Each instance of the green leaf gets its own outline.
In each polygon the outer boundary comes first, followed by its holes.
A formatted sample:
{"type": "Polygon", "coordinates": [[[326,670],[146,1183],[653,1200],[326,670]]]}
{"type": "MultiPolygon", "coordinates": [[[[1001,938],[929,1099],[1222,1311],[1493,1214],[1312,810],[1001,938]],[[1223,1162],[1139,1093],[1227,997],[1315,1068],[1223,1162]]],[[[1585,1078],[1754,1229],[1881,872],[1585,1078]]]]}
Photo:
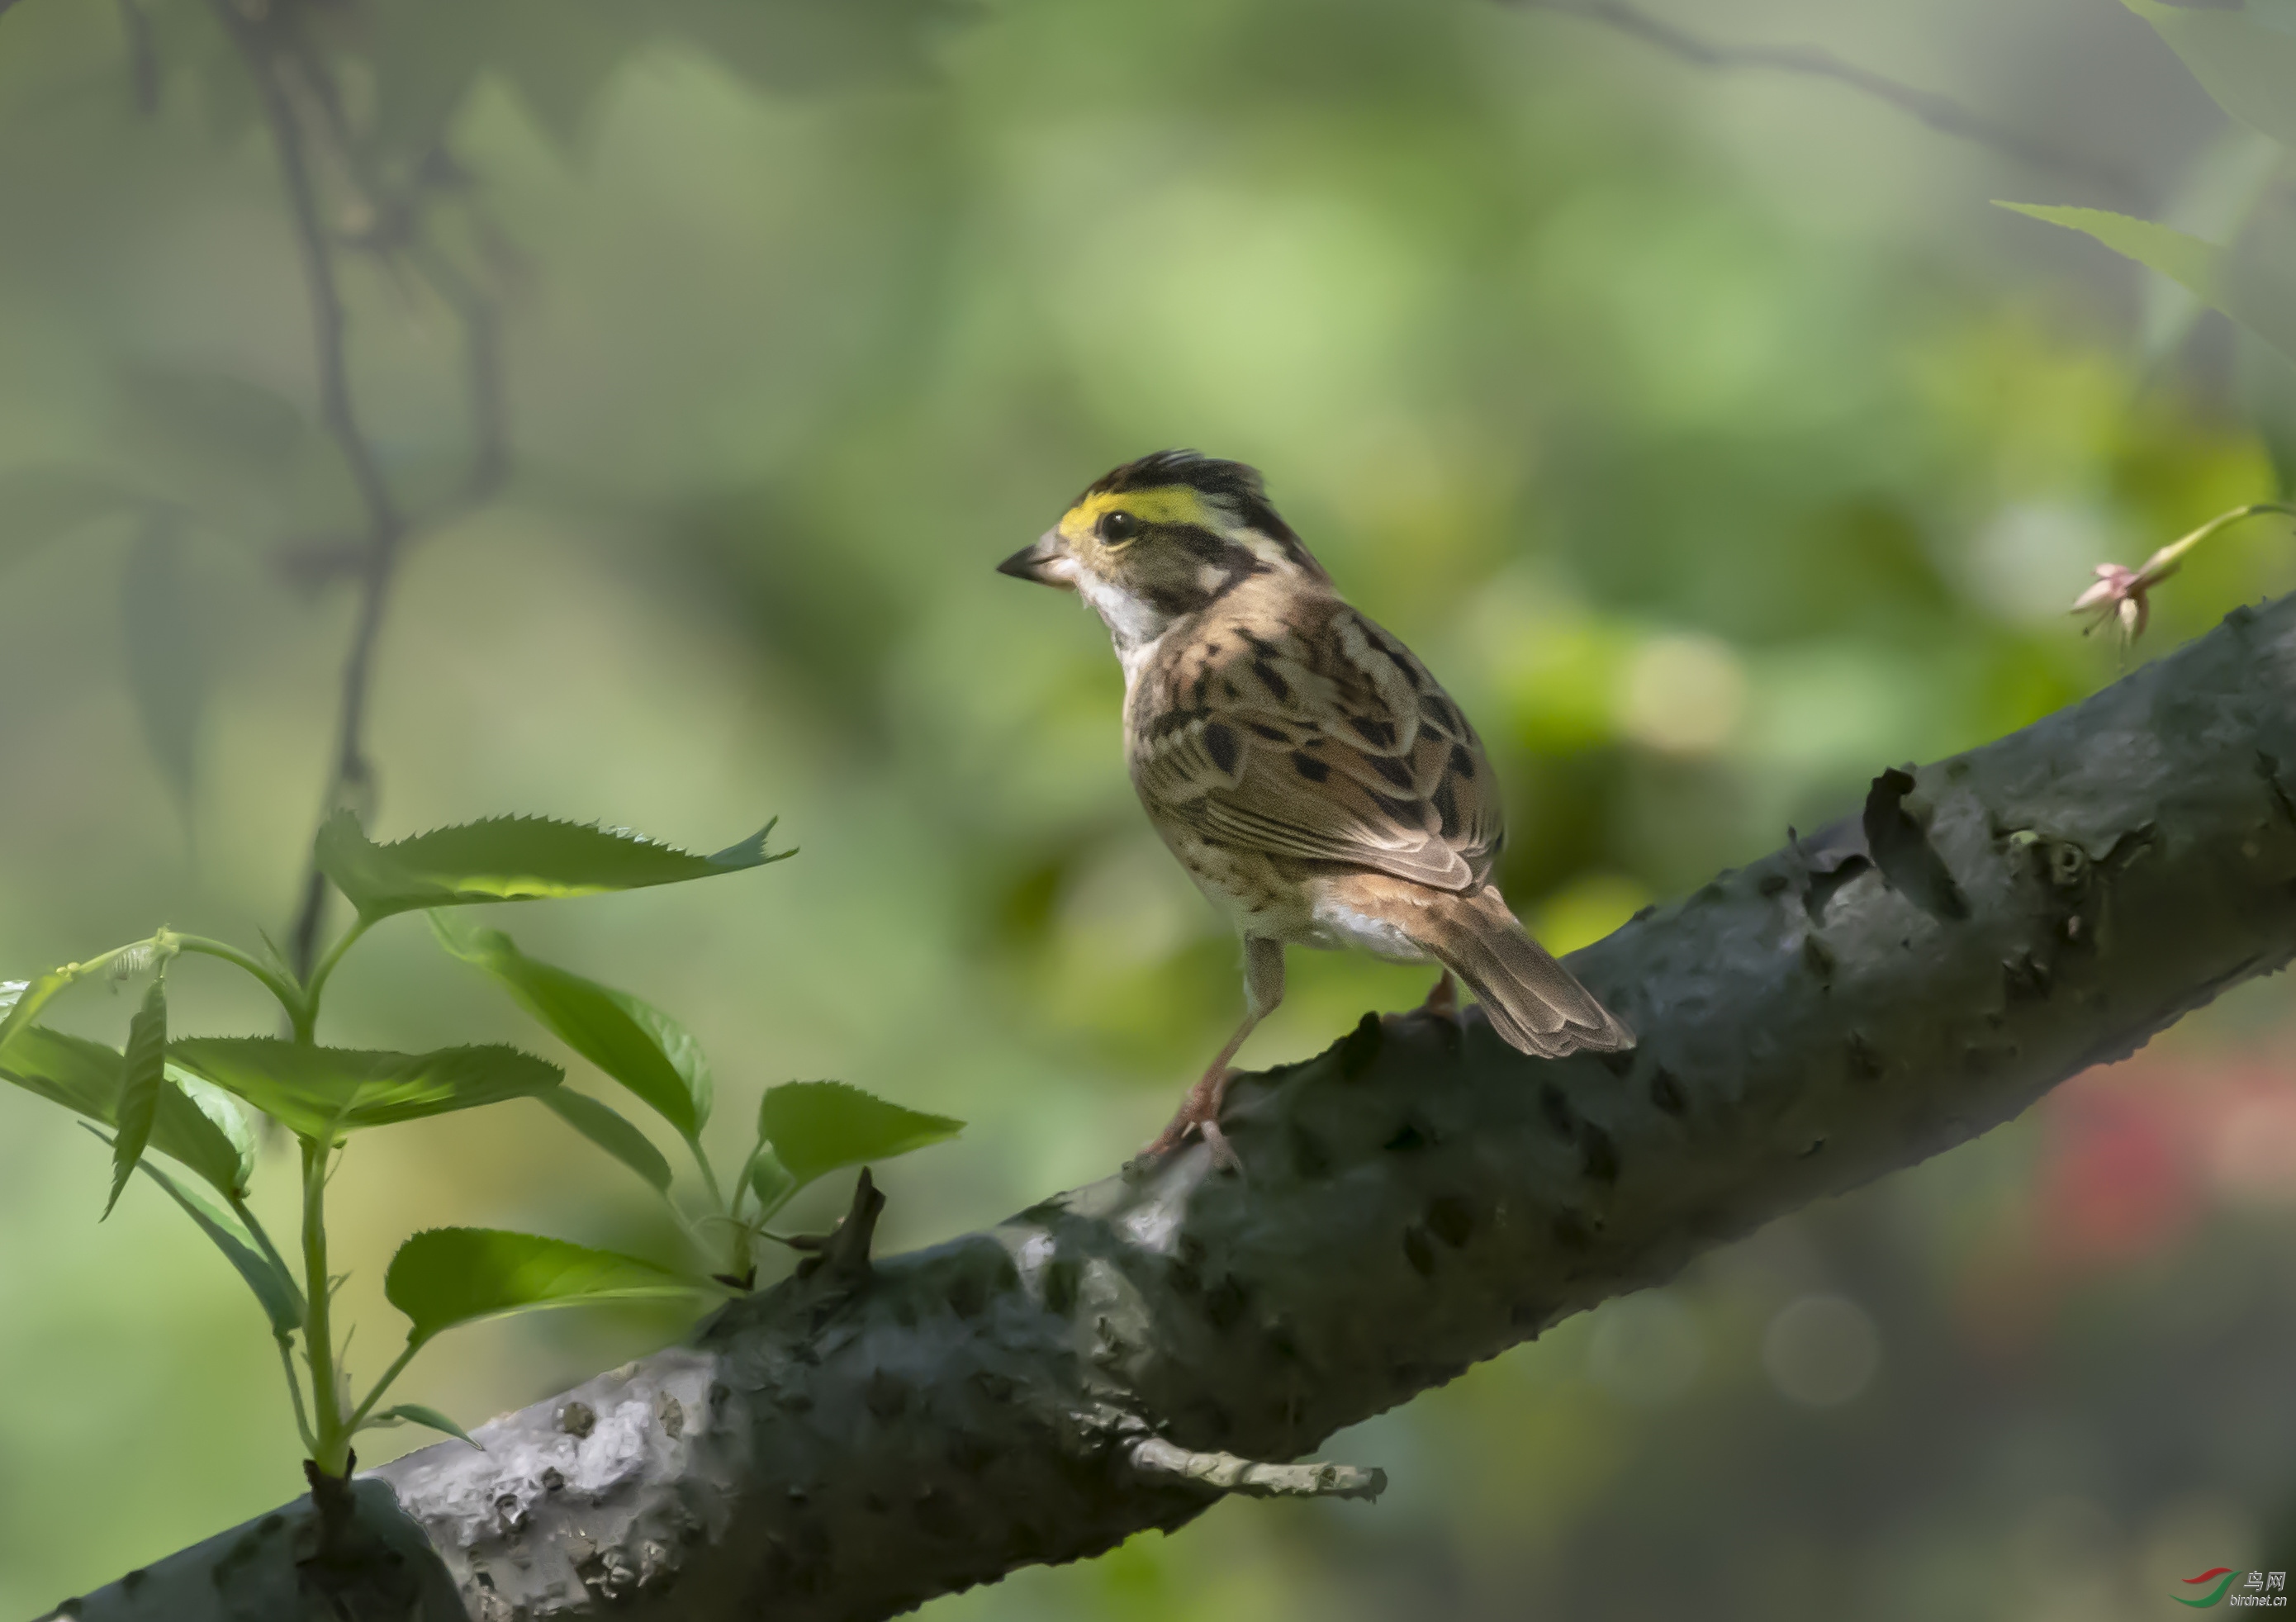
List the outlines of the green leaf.
{"type": "Polygon", "coordinates": [[[545,1092],[560,1084],[563,1075],[555,1065],[504,1045],[450,1048],[421,1054],[328,1048],[261,1037],[199,1037],[172,1043],[168,1055],[184,1069],[245,1100],[307,1139],[325,1142],[351,1130],[393,1124],[545,1092]]]}
{"type": "Polygon", "coordinates": [[[2049,223],[2086,233],[2117,252],[2161,272],[2212,305],[2216,302],[2223,249],[2165,225],[2099,209],[2037,205],[2003,201],[1998,206],[2049,223]]]}
{"type": "Polygon", "coordinates": [[[385,1273],[385,1297],[411,1320],[409,1342],[419,1345],[450,1327],[524,1310],[608,1301],[723,1292],[708,1282],[668,1271],[640,1259],[542,1236],[488,1229],[444,1228],[416,1233],[400,1247],[385,1273]]]}
{"type": "Polygon", "coordinates": [[[2259,201],[2234,248],[2226,250],[2158,224],[2100,209],[2005,203],[1999,205],[2049,223],[2084,232],[2112,249],[2169,277],[2286,355],[2296,358],[2296,258],[2290,258],[2292,214],[2283,196],[2272,195],[2259,201]]]}
{"type": "Polygon", "coordinates": [[[117,1135],[113,1141],[113,1179],[102,1216],[107,1219],[150,1142],[165,1085],[167,1033],[167,1012],[164,979],[155,977],[130,1025],[114,1116],[117,1135]]]}
{"type": "Polygon", "coordinates": [[[953,1118],[906,1110],[839,1081],[788,1083],[767,1090],[760,1102],[758,1131],[798,1188],[832,1170],[892,1157],[956,1136],[964,1124],[953,1118]]]}
{"type": "Polygon", "coordinates": [[[2159,0],[2123,0],[2128,9],[2149,22],[2185,63],[2211,98],[2233,119],[2285,145],[2296,147],[2296,9],[2266,0],[2252,4],[2163,4],[2159,0]]]}
{"type": "Polygon", "coordinates": [[[674,1176],[668,1161],[636,1126],[604,1103],[568,1088],[559,1087],[537,1094],[538,1100],[594,1144],[633,1170],[659,1192],[667,1193],[674,1176]]]}
{"type": "Polygon", "coordinates": [[[505,817],[442,829],[383,846],[367,840],[350,812],[340,810],[321,831],[315,849],[316,863],[367,921],[414,909],[512,900],[564,897],[628,890],[741,871],[786,858],[793,850],[767,855],[763,846],[773,822],[749,839],[712,856],[694,855],[628,831],[529,817],[505,817]]]}
{"type": "Polygon", "coordinates": [[[145,1160],[141,1168],[156,1181],[224,1254],[249,1286],[264,1310],[275,1336],[284,1336],[302,1329],[307,1314],[305,1298],[293,1279],[266,1256],[241,1225],[145,1160]]]}
{"type": "Polygon", "coordinates": [[[147,744],[183,815],[189,819],[194,787],[196,743],[207,697],[206,666],[194,615],[184,589],[178,521],[171,515],[154,515],[128,553],[122,582],[121,602],[128,682],[147,744]]]}
{"type": "MultiPolygon", "coordinates": [[[[168,1085],[161,1088],[148,1147],[178,1161],[209,1183],[228,1200],[243,1197],[253,1170],[253,1139],[237,1103],[203,1082],[168,1067],[168,1085]]],[[[0,1077],[106,1126],[115,1126],[124,1055],[109,1046],[32,1025],[19,1032],[0,1059],[0,1077]]]]}
{"type": "Polygon", "coordinates": [[[0,1062],[4,1062],[7,1051],[19,1030],[29,1025],[48,1001],[89,971],[87,966],[74,963],[43,973],[28,981],[0,981],[0,1062]]]}
{"type": "Polygon", "coordinates": [[[761,1143],[748,1166],[748,1181],[758,1201],[758,1222],[767,1220],[799,1191],[800,1185],[796,1178],[774,1152],[770,1145],[761,1143]]]}
{"type": "Polygon", "coordinates": [[[374,1413],[359,1426],[360,1430],[386,1427],[403,1422],[409,1422],[435,1429],[463,1441],[481,1452],[485,1448],[450,1418],[438,1410],[418,1404],[399,1404],[374,1413]]]}
{"type": "Polygon", "coordinates": [[[496,977],[521,1006],[578,1053],[635,1094],[690,1140],[697,1137],[711,1110],[712,1083],[705,1059],[693,1037],[678,1023],[644,1000],[526,955],[506,934],[495,930],[462,926],[434,912],[430,921],[444,949],[496,977]]]}
{"type": "Polygon", "coordinates": [[[233,1095],[170,1062],[165,1069],[171,1089],[181,1094],[192,1109],[184,1112],[164,1093],[152,1147],[176,1159],[205,1177],[229,1199],[245,1199],[254,1169],[256,1143],[244,1110],[233,1095]]]}

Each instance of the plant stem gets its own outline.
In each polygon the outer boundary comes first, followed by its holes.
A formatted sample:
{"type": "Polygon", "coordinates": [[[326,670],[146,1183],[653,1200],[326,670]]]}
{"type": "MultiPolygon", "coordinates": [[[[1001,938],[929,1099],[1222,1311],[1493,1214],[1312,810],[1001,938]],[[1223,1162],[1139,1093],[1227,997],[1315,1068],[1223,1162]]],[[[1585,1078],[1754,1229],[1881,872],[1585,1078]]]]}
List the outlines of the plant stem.
{"type": "Polygon", "coordinates": [[[376,1383],[349,1418],[346,1425],[346,1437],[355,1434],[378,1400],[403,1370],[420,1348],[421,1342],[412,1339],[376,1383]]]}
{"type": "Polygon", "coordinates": [[[310,1426],[299,1378],[293,1366],[290,1338],[283,1333],[275,1337],[283,1364],[283,1371],[290,1393],[299,1437],[308,1453],[316,1456],[318,1451],[318,1444],[310,1426]]]}
{"type": "Polygon", "coordinates": [[[713,1169],[697,1138],[688,1137],[686,1141],[713,1204],[720,1214],[731,1215],[713,1169]]]}
{"type": "Polygon", "coordinates": [[[2157,551],[2138,570],[2148,582],[2156,582],[2175,572],[2185,556],[2197,545],[2220,531],[2251,517],[2271,514],[2296,517],[2296,507],[2276,502],[2259,502],[2238,507],[2218,516],[2185,536],[2157,551]]]}
{"type": "Polygon", "coordinates": [[[301,995],[300,1006],[289,1009],[296,1042],[308,1044],[312,1042],[324,987],[341,958],[371,926],[370,921],[362,916],[355,921],[319,962],[301,995]]]}
{"type": "Polygon", "coordinates": [[[276,973],[250,954],[226,943],[209,938],[168,931],[168,939],[178,950],[209,955],[237,965],[262,983],[293,1018],[304,1000],[302,992],[290,979],[276,973]]]}
{"type": "MultiPolygon", "coordinates": [[[[728,1249],[729,1271],[737,1274],[742,1273],[749,1261],[749,1242],[747,1233],[726,1200],[714,1171],[696,1136],[686,1140],[719,1220],[728,1222],[734,1230],[728,1249]]],[[[738,1184],[735,1192],[735,1204],[739,1201],[740,1189],[738,1184]]]]}
{"type": "Polygon", "coordinates": [[[291,1276],[291,1273],[272,1240],[242,1195],[228,1196],[230,1208],[247,1228],[267,1259],[283,1273],[291,1276]]]}
{"type": "MultiPolygon", "coordinates": [[[[753,1197],[752,1177],[758,1163],[766,1147],[766,1141],[761,1137],[745,1159],[736,1177],[732,1202],[728,1208],[728,1215],[739,1218],[741,1208],[745,1199],[753,1197]]],[[[758,1219],[761,1224],[770,1213],[764,1210],[763,1200],[759,1198],[758,1219]]]]}
{"type": "Polygon", "coordinates": [[[303,1241],[306,1295],[305,1351],[311,1375],[316,1422],[314,1461],[324,1474],[340,1478],[347,1471],[348,1436],[340,1410],[340,1395],[337,1388],[330,1317],[331,1305],[324,1207],[327,1164],[332,1146],[308,1138],[301,1139],[303,1184],[303,1241]]]}

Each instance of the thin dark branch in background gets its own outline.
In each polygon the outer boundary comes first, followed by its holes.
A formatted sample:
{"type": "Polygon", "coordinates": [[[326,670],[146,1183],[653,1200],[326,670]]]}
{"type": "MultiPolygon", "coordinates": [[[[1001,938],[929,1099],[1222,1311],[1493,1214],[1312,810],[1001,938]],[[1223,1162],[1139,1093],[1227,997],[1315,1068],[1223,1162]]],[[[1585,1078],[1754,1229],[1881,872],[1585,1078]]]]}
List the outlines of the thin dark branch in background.
{"type": "MultiPolygon", "coordinates": [[[[341,572],[356,578],[359,593],[351,643],[343,668],[333,756],[322,816],[344,807],[369,811],[374,776],[365,742],[377,645],[399,558],[410,537],[484,502],[498,488],[508,467],[508,438],[498,321],[492,300],[436,249],[414,239],[420,210],[412,201],[389,204],[364,164],[324,68],[281,29],[288,21],[250,22],[227,0],[210,0],[211,9],[249,66],[278,152],[283,184],[311,299],[322,421],[349,468],[365,512],[365,528],[341,572]],[[380,226],[371,242],[378,252],[405,251],[455,313],[463,331],[473,452],[472,466],[459,488],[438,507],[410,518],[394,497],[373,446],[360,427],[350,383],[345,315],[334,256],[312,173],[309,140],[289,80],[291,65],[380,226]]],[[[299,976],[308,977],[316,957],[330,891],[315,863],[307,870],[289,940],[289,960],[299,976]]]]}
{"type": "Polygon", "coordinates": [[[140,0],[119,0],[119,9],[128,53],[131,80],[138,112],[148,117],[157,112],[159,99],[159,66],[151,23],[140,0]]]}
{"type": "Polygon", "coordinates": [[[1974,111],[1948,96],[1923,89],[1846,61],[1822,47],[1808,45],[1743,45],[1717,42],[1619,0],[1500,0],[1517,10],[1546,12],[1594,21],[1646,43],[1682,61],[1710,70],[1771,71],[1836,81],[1909,115],[1937,132],[1988,148],[2029,167],[2069,176],[2102,187],[2124,202],[2135,202],[2141,191],[2134,176],[2112,166],[2037,139],[1974,111]]]}
{"type": "MultiPolygon", "coordinates": [[[[373,779],[363,744],[374,652],[404,523],[373,449],[360,430],[349,388],[344,315],[330,242],[321,218],[302,126],[284,85],[271,41],[226,0],[211,0],[211,9],[248,63],[272,134],[311,303],[322,420],[348,466],[366,512],[357,622],[342,679],[336,750],[325,803],[329,811],[366,791],[373,779]]],[[[315,962],[326,896],[324,878],[314,867],[308,876],[290,939],[290,961],[299,976],[308,976],[315,962]]]]}
{"type": "Polygon", "coordinates": [[[441,523],[489,499],[507,475],[509,462],[508,417],[500,341],[500,324],[494,300],[425,234],[427,194],[464,187],[470,177],[441,139],[430,149],[409,180],[400,188],[388,184],[353,131],[334,79],[307,41],[297,39],[288,47],[343,168],[363,199],[369,222],[361,242],[381,259],[406,261],[455,313],[463,337],[465,388],[473,446],[472,463],[460,487],[409,525],[410,532],[441,523]]]}

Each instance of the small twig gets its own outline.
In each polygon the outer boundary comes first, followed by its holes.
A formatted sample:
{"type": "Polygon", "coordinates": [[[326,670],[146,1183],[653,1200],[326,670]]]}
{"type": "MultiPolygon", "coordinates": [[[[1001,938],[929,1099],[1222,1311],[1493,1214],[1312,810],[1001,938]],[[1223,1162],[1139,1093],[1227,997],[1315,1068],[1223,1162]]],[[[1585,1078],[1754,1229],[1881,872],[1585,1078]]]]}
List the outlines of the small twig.
{"type": "Polygon", "coordinates": [[[1207,1487],[1219,1492],[1264,1497],[1283,1496],[1341,1497],[1375,1500],[1387,1487],[1384,1470],[1324,1462],[1282,1465],[1254,1462],[1224,1453],[1194,1452],[1154,1437],[1134,1443],[1128,1456],[1132,1468],[1142,1475],[1207,1487]]]}
{"type": "Polygon", "coordinates": [[[2126,201],[2141,193],[2134,177],[2120,169],[2026,135],[1935,92],[1927,91],[1846,61],[1822,47],[1808,45],[1739,45],[1714,41],[1619,0],[1499,0],[1517,10],[1546,12],[1595,22],[1636,38],[1686,62],[1706,69],[1766,70],[1836,81],[1907,114],[1939,133],[1986,147],[2026,165],[2095,184],[2126,201]]]}

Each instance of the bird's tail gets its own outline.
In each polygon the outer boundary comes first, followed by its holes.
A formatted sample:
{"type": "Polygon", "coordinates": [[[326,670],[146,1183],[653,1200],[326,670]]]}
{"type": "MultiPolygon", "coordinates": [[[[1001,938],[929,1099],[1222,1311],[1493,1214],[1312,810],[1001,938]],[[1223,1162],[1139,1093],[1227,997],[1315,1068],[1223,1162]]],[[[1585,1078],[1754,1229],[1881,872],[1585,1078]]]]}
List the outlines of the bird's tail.
{"type": "Polygon", "coordinates": [[[1457,894],[1392,881],[1405,905],[1390,912],[1393,922],[1462,979],[1483,1004],[1493,1028],[1514,1048],[1529,1054],[1555,1059],[1578,1051],[1617,1052],[1635,1046],[1635,1035],[1523,929],[1495,887],[1486,885],[1475,893],[1457,894]]]}

